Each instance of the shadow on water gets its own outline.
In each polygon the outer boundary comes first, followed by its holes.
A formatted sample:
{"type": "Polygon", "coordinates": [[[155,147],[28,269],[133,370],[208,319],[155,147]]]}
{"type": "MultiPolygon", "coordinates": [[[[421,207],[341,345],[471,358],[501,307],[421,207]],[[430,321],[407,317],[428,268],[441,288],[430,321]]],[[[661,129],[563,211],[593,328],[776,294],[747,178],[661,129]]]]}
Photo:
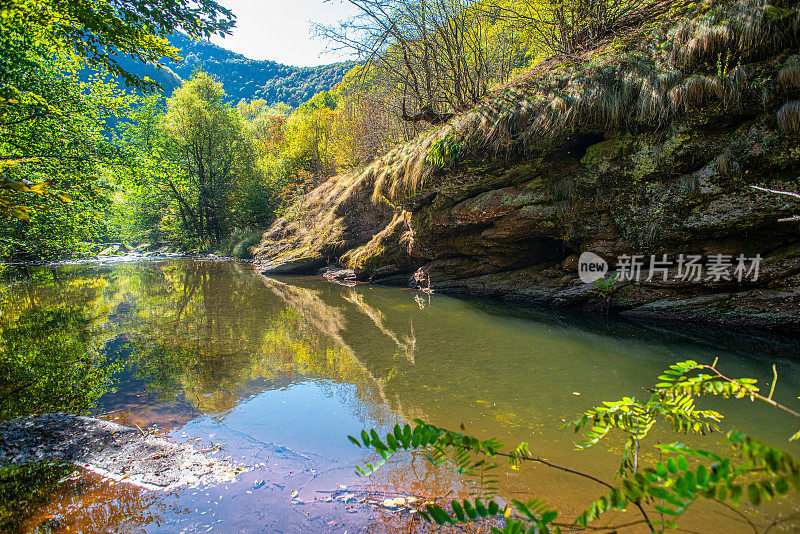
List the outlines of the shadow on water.
{"type": "MultiPolygon", "coordinates": [[[[367,285],[344,287],[313,277],[264,278],[237,262],[168,261],[106,266],[78,265],[32,271],[0,288],[4,341],[27,314],[78,308],[93,326],[84,346],[102,347],[95,354],[116,367],[113,388],[92,398],[92,412],[125,424],[159,429],[164,434],[256,468],[225,487],[187,488],[171,494],[154,494],[94,478],[78,477],[32,513],[26,524],[31,528],[52,516],[74,530],[103,532],[119,528],[159,532],[200,531],[389,531],[419,528],[410,517],[356,502],[365,495],[381,497],[404,494],[432,497],[464,493],[471,481],[434,468],[420,455],[400,456],[367,480],[354,477],[352,466],[367,458],[345,438],[367,427],[387,428],[419,416],[436,425],[465,429],[482,437],[497,436],[507,443],[528,442],[533,452],[609,480],[617,467],[616,444],[574,452],[574,435],[559,428],[563,421],[604,400],[643,394],[665,367],[678,360],[719,361],[732,374],[770,380],[772,361],[777,361],[780,378],[776,399],[796,408],[800,366],[796,341],[706,330],[671,331],[610,318],[579,316],[367,285]],[[83,509],[104,518],[87,521],[83,509]]],[[[576,515],[599,491],[563,474],[541,467],[501,472],[499,493],[507,498],[532,489],[568,517],[576,515]]],[[[785,443],[797,422],[750,402],[709,400],[708,406],[726,412],[725,426],[740,428],[772,443],[785,443]]],[[[726,513],[701,507],[686,521],[700,529],[735,528],[737,523],[726,513]]],[[[675,439],[662,430],[654,439],[675,439]]]]}
{"type": "Polygon", "coordinates": [[[644,340],[671,344],[675,342],[704,346],[712,351],[719,350],[734,353],[741,356],[768,359],[771,363],[775,358],[790,360],[800,364],[800,339],[790,337],[780,333],[734,328],[717,325],[707,325],[676,321],[665,323],[624,318],[617,316],[541,307],[529,307],[489,300],[465,299],[479,309],[488,314],[519,317],[556,326],[589,331],[610,336],[644,340]]]}

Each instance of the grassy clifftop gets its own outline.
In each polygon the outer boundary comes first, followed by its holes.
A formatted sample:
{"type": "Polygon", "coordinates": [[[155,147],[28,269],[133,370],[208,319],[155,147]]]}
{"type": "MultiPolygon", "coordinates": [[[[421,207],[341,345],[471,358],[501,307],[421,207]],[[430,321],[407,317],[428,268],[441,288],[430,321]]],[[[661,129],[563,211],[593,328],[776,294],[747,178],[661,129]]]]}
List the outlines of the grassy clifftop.
{"type": "Polygon", "coordinates": [[[800,29],[796,1],[767,3],[756,0],[726,2],[686,3],[663,2],[652,6],[659,14],[653,21],[608,40],[579,58],[549,60],[537,66],[522,79],[497,90],[477,106],[449,123],[390,153],[370,167],[375,177],[375,197],[396,201],[443,177],[461,162],[477,159],[540,155],[569,144],[582,134],[661,129],[699,113],[732,113],[753,105],[773,106],[780,101],[782,105],[774,111],[784,133],[798,129],[798,102],[784,102],[800,84],[800,56],[796,56],[800,29]]]}

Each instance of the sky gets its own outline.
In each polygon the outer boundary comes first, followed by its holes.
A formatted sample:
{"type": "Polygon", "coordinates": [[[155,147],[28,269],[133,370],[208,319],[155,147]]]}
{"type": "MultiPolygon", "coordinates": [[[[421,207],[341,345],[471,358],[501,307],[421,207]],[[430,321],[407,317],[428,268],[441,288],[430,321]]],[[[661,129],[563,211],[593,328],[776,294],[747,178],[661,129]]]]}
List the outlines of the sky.
{"type": "Polygon", "coordinates": [[[220,4],[232,10],[237,19],[236,26],[231,35],[223,39],[216,36],[210,40],[216,44],[252,59],[271,60],[294,66],[313,66],[353,59],[343,52],[322,54],[331,46],[326,40],[314,36],[311,26],[311,21],[326,24],[334,24],[349,17],[355,13],[354,8],[344,0],[218,0],[220,4]]]}

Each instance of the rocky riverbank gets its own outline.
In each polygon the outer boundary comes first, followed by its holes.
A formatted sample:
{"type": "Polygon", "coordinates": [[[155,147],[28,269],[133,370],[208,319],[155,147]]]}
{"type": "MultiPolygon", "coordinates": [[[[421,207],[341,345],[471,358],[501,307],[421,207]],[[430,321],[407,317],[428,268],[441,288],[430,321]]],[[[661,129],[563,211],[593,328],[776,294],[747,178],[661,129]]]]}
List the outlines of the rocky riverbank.
{"type": "Polygon", "coordinates": [[[495,297],[539,305],[617,312],[649,320],[677,320],[761,328],[791,334],[800,333],[800,223],[796,219],[800,204],[796,196],[763,191],[752,186],[784,191],[800,191],[800,55],[800,15],[795,4],[776,2],[770,6],[744,0],[667,14],[656,27],[643,28],[574,62],[552,60],[541,65],[524,79],[497,91],[474,109],[396,149],[363,170],[332,178],[304,197],[266,233],[254,257],[261,273],[309,273],[331,264],[352,269],[359,280],[414,286],[423,277],[435,291],[495,297]],[[624,276],[586,283],[579,278],[579,254],[593,252],[624,276]],[[642,263],[636,277],[625,275],[632,256],[642,263]],[[687,276],[685,261],[696,256],[699,271],[687,276]],[[667,262],[651,272],[651,260],[667,262]]]}
{"type": "Polygon", "coordinates": [[[61,413],[52,413],[0,423],[0,465],[11,465],[54,460],[74,464],[111,479],[121,481],[148,489],[169,490],[183,485],[209,484],[233,480],[244,468],[227,460],[211,457],[189,444],[175,443],[141,430],[98,419],[61,413]]]}

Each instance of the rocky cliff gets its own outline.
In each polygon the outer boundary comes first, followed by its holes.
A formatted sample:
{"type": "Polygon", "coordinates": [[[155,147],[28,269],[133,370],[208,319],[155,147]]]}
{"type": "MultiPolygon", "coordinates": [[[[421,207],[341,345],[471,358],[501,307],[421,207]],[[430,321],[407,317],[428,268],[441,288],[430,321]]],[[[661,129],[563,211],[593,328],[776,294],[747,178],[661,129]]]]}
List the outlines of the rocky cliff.
{"type": "Polygon", "coordinates": [[[669,3],[655,23],[631,30],[577,59],[545,61],[524,78],[489,95],[480,105],[379,159],[365,169],[334,177],[298,202],[266,234],[256,253],[256,267],[263,273],[313,272],[330,264],[353,269],[360,280],[415,286],[414,274],[420,267],[434,290],[513,299],[530,303],[604,310],[653,319],[675,319],[759,327],[792,333],[800,332],[800,221],[791,220],[800,210],[799,199],[750,187],[800,192],[800,15],[796,1],[739,1],[678,7],[669,3]],[[612,273],[604,280],[583,284],[578,273],[578,255],[589,250],[609,262],[612,273]],[[643,257],[639,281],[614,278],[634,254],[643,257]],[[762,258],[758,274],[735,272],[739,256],[762,258]],[[688,276],[680,257],[700,256],[702,276],[688,276]],[[649,272],[651,256],[668,262],[668,269],[649,272]]]}

